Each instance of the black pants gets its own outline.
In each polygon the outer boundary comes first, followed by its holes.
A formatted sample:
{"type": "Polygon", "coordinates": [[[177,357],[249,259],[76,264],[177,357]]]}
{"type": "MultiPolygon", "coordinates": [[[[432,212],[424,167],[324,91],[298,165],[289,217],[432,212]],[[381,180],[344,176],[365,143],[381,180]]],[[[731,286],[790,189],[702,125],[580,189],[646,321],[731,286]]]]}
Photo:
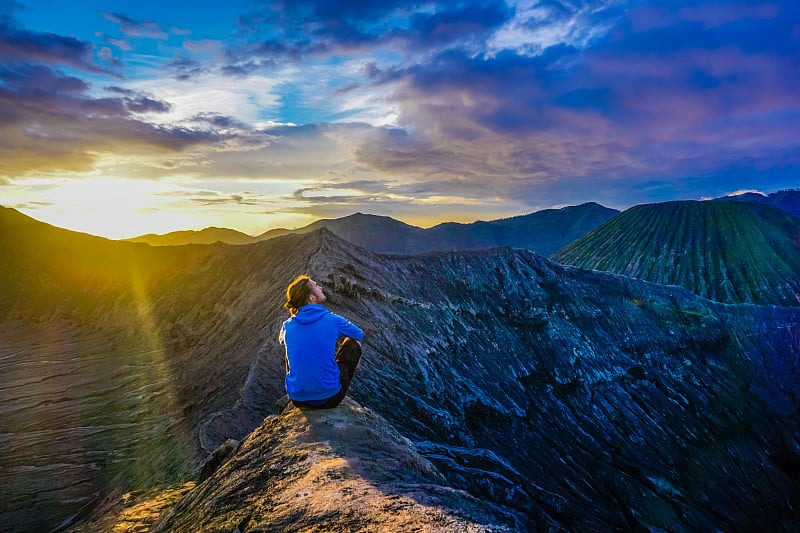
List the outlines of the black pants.
{"type": "Polygon", "coordinates": [[[311,402],[292,401],[296,407],[309,409],[324,409],[336,407],[342,401],[346,394],[356,369],[361,357],[361,345],[356,341],[349,338],[345,338],[340,345],[335,355],[335,359],[340,371],[340,391],[335,395],[327,399],[311,402]]]}

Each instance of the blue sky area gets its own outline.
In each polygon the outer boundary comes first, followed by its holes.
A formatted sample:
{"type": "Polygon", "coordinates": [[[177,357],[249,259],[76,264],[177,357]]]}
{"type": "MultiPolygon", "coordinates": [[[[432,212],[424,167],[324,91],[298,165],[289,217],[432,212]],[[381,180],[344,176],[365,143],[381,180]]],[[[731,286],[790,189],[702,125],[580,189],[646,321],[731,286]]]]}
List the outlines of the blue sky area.
{"type": "Polygon", "coordinates": [[[447,220],[490,219],[590,201],[621,209],[642,203],[723,196],[743,190],[772,191],[800,186],[800,12],[796,1],[486,1],[482,2],[320,1],[303,2],[203,1],[0,1],[0,203],[61,226],[113,237],[222,225],[255,234],[273,227],[295,227],[322,218],[364,212],[391,216],[423,227],[447,220]]]}

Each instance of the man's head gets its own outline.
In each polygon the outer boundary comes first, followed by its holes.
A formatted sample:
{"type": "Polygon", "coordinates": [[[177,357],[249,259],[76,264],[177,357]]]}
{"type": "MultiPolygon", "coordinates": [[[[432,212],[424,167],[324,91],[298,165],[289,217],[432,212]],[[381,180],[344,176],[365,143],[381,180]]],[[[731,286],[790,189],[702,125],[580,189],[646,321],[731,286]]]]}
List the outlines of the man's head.
{"type": "Polygon", "coordinates": [[[323,292],[321,287],[307,275],[300,275],[288,287],[286,293],[286,302],[283,306],[290,311],[290,315],[295,315],[303,305],[310,304],[320,304],[327,300],[323,292]]]}

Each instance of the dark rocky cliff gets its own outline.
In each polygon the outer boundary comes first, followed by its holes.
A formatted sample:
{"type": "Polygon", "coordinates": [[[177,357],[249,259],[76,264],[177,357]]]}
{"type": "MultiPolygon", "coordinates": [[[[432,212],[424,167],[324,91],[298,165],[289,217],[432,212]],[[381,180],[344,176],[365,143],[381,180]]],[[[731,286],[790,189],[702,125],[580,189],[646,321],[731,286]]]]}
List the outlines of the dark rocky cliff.
{"type": "MultiPolygon", "coordinates": [[[[308,272],[324,286],[332,309],[366,328],[365,354],[350,393],[354,400],[381,415],[417,446],[454,486],[469,491],[487,503],[525,516],[530,528],[549,523],[574,531],[643,530],[753,531],[770,515],[773,530],[790,532],[799,519],[794,502],[800,501],[800,376],[800,310],[770,306],[716,304],[682,289],[558,265],[527,251],[506,249],[401,257],[372,254],[323,231],[244,246],[181,247],[166,253],[131,243],[90,244],[81,237],[68,235],[92,251],[92,262],[114,266],[121,249],[128,255],[120,268],[149,265],[133,286],[109,275],[81,278],[81,284],[70,283],[82,259],[63,247],[37,257],[34,246],[4,235],[3,244],[27,255],[3,260],[4,271],[28,265],[18,282],[6,278],[2,351],[8,377],[0,388],[4,398],[3,428],[14,428],[12,436],[3,435],[3,474],[14,478],[3,486],[3,505],[42,497],[38,519],[56,520],[40,510],[65,494],[46,485],[65,467],[54,455],[43,457],[38,477],[30,477],[28,448],[8,443],[59,437],[100,494],[122,483],[122,491],[177,482],[228,437],[243,440],[273,409],[273,401],[282,394],[282,351],[275,338],[284,315],[281,292],[296,273],[308,272]],[[56,351],[45,342],[59,326],[64,365],[73,365],[58,390],[35,384],[51,380],[52,368],[41,366],[56,351]],[[171,475],[158,477],[131,467],[119,481],[110,474],[122,461],[171,467],[171,475]],[[171,442],[115,447],[136,435],[157,435],[160,427],[172,432],[171,442]],[[76,342],[89,342],[98,356],[77,364],[70,351],[76,342]],[[116,346],[127,358],[103,358],[98,338],[116,346]],[[108,411],[88,420],[99,429],[86,432],[86,408],[108,411]],[[8,324],[36,333],[43,342],[31,343],[8,324]],[[147,405],[147,382],[157,386],[159,401],[147,405]],[[48,433],[55,416],[68,426],[48,433]],[[16,410],[22,390],[31,407],[16,410]],[[92,455],[93,445],[109,451],[105,456],[92,455]],[[99,387],[95,375],[103,376],[109,387],[99,387]],[[140,399],[141,416],[129,410],[140,399]],[[38,479],[50,492],[39,492],[38,479]]],[[[24,506],[2,512],[13,532],[32,519],[24,506]]]]}

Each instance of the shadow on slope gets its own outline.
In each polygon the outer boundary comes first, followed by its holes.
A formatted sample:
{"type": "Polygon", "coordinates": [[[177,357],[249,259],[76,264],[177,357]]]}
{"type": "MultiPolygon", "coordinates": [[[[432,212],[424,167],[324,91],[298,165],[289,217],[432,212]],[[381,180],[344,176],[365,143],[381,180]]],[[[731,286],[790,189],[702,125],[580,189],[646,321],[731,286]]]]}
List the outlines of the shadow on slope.
{"type": "Polygon", "coordinates": [[[51,529],[113,489],[140,490],[177,480],[195,468],[206,452],[199,446],[198,427],[209,414],[234,404],[254,354],[272,331],[263,332],[280,317],[281,291],[269,292],[304,268],[307,250],[293,263],[279,242],[240,248],[220,245],[155,248],[142,244],[113,241],[49,226],[9,209],[0,209],[0,349],[4,367],[0,381],[3,485],[0,491],[0,523],[12,530],[51,529]]]}

